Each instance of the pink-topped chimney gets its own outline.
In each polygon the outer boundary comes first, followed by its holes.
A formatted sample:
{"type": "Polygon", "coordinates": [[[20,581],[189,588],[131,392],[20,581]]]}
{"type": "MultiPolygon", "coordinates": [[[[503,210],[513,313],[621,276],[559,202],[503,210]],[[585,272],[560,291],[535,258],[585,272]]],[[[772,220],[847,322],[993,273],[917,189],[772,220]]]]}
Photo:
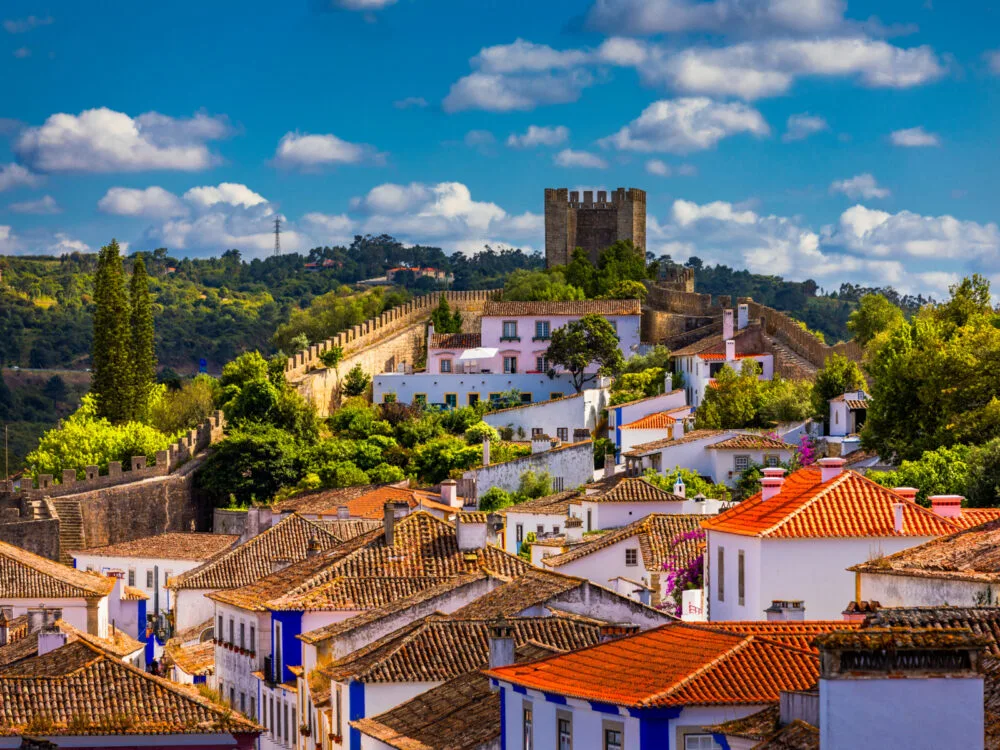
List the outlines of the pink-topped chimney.
{"type": "Polygon", "coordinates": [[[902,486],[904,487],[895,487],[892,491],[896,494],[905,499],[914,502],[919,491],[917,488],[902,486]]]}
{"type": "Polygon", "coordinates": [[[779,467],[768,467],[763,469],[763,476],[760,481],[762,489],[762,501],[767,501],[776,495],[780,493],[782,487],[785,480],[784,476],[785,470],[779,467]]]}
{"type": "Polygon", "coordinates": [[[825,483],[835,478],[841,474],[846,463],[846,459],[839,457],[827,457],[821,459],[817,462],[821,469],[821,481],[825,483]]]}
{"type": "Polygon", "coordinates": [[[962,502],[965,497],[958,495],[936,495],[929,498],[933,512],[938,515],[945,518],[960,518],[962,514],[962,502]]]}

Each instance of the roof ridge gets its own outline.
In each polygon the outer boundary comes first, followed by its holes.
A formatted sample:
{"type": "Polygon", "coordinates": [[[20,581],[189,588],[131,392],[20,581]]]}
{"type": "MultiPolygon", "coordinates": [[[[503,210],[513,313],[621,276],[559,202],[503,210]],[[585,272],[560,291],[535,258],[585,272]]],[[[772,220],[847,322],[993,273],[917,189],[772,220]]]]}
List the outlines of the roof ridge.
{"type": "MultiPolygon", "coordinates": [[[[826,483],[821,482],[821,484],[827,484],[819,492],[814,494],[797,508],[787,514],[770,527],[763,530],[755,536],[764,537],[782,527],[807,509],[810,508],[826,496],[833,489],[842,485],[850,475],[850,471],[842,471],[839,475],[826,483]]],[[[761,500],[758,505],[764,502],[761,492],[761,500]]]]}
{"type": "Polygon", "coordinates": [[[883,491],[894,495],[905,505],[918,509],[920,513],[933,517],[936,521],[940,521],[953,528],[957,533],[966,529],[948,519],[935,513],[930,509],[920,505],[914,501],[896,494],[892,489],[879,485],[865,475],[847,469],[844,473],[850,473],[862,480],[866,483],[883,491]]]}

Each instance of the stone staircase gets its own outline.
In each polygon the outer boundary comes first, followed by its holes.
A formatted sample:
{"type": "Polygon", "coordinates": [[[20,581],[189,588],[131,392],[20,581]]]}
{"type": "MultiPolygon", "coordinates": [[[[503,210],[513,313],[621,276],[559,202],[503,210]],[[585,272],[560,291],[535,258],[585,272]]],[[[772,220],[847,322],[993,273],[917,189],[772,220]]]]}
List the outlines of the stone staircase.
{"type": "Polygon", "coordinates": [[[50,501],[54,507],[60,522],[60,561],[68,565],[73,566],[73,560],[68,551],[81,549],[86,546],[83,531],[82,515],[79,501],[73,498],[57,498],[50,501]]]}
{"type": "Polygon", "coordinates": [[[814,380],[819,369],[815,365],[799,355],[778,339],[772,336],[765,336],[765,341],[774,358],[774,365],[775,373],[786,379],[799,379],[814,380]]]}

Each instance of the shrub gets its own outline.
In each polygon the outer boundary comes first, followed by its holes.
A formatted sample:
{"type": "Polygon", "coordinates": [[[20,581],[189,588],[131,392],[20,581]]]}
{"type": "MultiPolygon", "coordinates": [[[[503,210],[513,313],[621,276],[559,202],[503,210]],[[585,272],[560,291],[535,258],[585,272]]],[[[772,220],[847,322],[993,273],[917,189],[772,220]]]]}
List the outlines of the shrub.
{"type": "Polygon", "coordinates": [[[485,422],[479,422],[466,429],[464,434],[466,442],[471,445],[482,444],[487,437],[493,443],[499,442],[500,437],[498,431],[490,425],[485,422]]]}

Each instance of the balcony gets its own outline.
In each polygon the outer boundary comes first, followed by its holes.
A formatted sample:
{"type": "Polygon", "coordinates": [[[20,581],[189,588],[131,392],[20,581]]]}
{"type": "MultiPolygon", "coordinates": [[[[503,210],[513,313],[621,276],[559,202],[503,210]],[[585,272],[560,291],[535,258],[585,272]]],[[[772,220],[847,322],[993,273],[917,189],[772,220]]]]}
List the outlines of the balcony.
{"type": "Polygon", "coordinates": [[[521,338],[518,336],[501,336],[499,339],[500,342],[520,342],[521,338]]]}

